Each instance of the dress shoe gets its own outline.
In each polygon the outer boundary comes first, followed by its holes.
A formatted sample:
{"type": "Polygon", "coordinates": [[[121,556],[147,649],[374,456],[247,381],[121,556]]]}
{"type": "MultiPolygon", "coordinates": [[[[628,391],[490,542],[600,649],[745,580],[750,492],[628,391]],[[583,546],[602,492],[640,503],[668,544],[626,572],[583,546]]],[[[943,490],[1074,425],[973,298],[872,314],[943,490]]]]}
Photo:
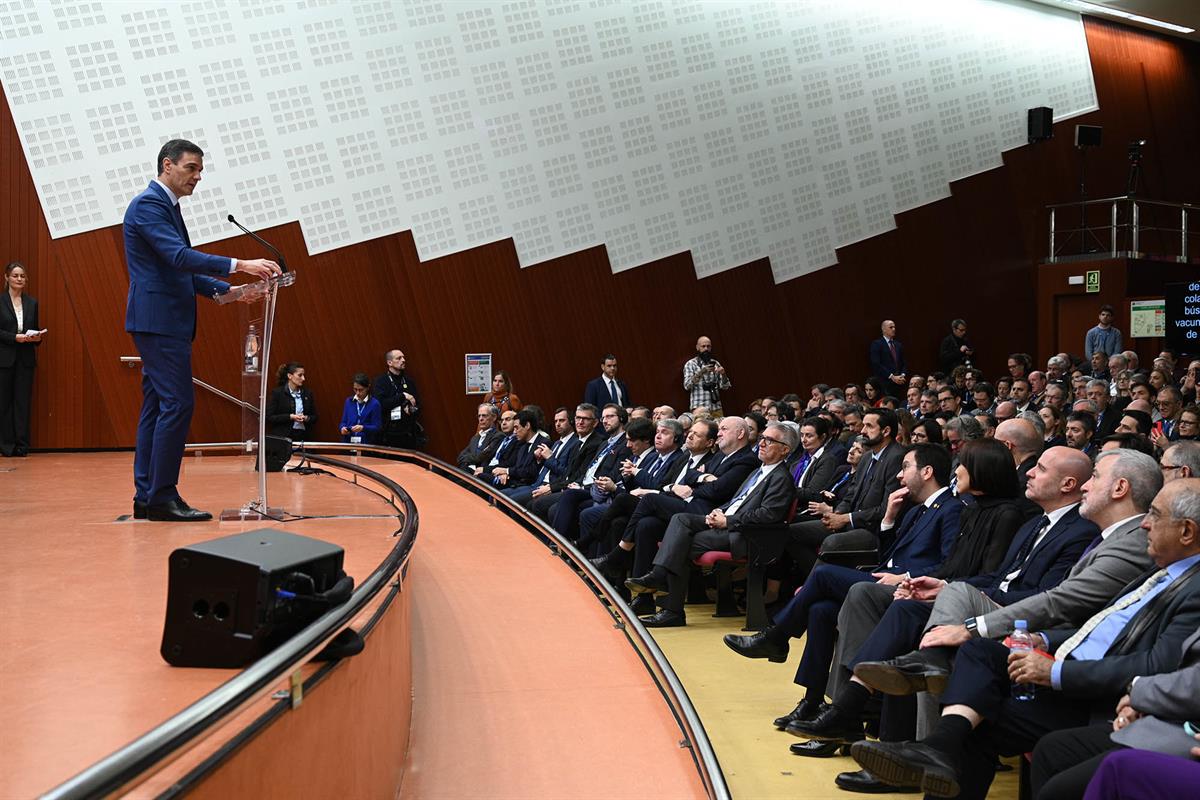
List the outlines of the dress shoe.
{"type": "Polygon", "coordinates": [[[735,652],[747,658],[765,658],[774,663],[782,663],[787,661],[790,646],[788,642],[780,644],[768,639],[765,631],[747,636],[728,634],[723,637],[724,643],[735,652]]]}
{"type": "Polygon", "coordinates": [[[794,720],[783,729],[790,734],[819,740],[839,742],[854,741],[863,737],[863,722],[858,716],[848,714],[831,705],[824,708],[810,720],[794,720]]]}
{"type": "Polygon", "coordinates": [[[145,502],[134,500],[133,505],[133,518],[139,520],[147,519],[147,505],[145,502]]]}
{"type": "Polygon", "coordinates": [[[191,508],[179,498],[166,503],[146,505],[147,519],[152,521],[191,522],[208,521],[213,518],[210,513],[191,508]]]}
{"type": "Polygon", "coordinates": [[[926,691],[939,694],[945,689],[949,671],[916,653],[904,655],[894,659],[876,662],[861,662],[853,668],[854,675],[870,687],[885,694],[900,696],[926,691]]]}
{"type": "Polygon", "coordinates": [[[660,594],[666,594],[668,590],[665,579],[659,579],[651,572],[639,577],[629,579],[625,581],[625,586],[632,592],[636,594],[642,594],[649,593],[657,595],[660,594]]]}
{"type": "Polygon", "coordinates": [[[773,723],[778,730],[784,730],[790,722],[795,721],[812,719],[821,709],[824,704],[820,704],[814,701],[810,701],[806,699],[802,699],[790,713],[775,719],[773,723]]]}
{"type": "Polygon", "coordinates": [[[862,741],[852,745],[851,754],[857,763],[883,781],[893,786],[916,786],[927,794],[936,797],[956,797],[960,792],[957,768],[947,754],[919,742],[890,742],[862,741]]]}
{"type": "Polygon", "coordinates": [[[686,622],[684,614],[667,609],[663,609],[651,616],[640,619],[644,627],[651,628],[682,627],[686,625],[686,622]]]}
{"type": "Polygon", "coordinates": [[[789,747],[789,751],[793,754],[798,756],[824,758],[835,756],[843,745],[838,742],[829,742],[814,740],[793,743],[789,747]]]}
{"type": "Polygon", "coordinates": [[[639,616],[650,615],[656,613],[656,606],[653,597],[647,593],[635,596],[630,603],[630,607],[634,614],[639,616]]]}
{"type": "Polygon", "coordinates": [[[856,772],[847,772],[839,773],[835,779],[835,785],[844,790],[862,793],[914,793],[920,790],[915,786],[894,786],[879,779],[869,771],[864,769],[856,772]]]}
{"type": "Polygon", "coordinates": [[[614,581],[619,581],[623,579],[625,574],[628,569],[631,558],[621,556],[623,555],[632,556],[632,551],[626,551],[618,548],[620,555],[615,552],[610,552],[597,558],[591,559],[591,563],[608,578],[614,581]]]}

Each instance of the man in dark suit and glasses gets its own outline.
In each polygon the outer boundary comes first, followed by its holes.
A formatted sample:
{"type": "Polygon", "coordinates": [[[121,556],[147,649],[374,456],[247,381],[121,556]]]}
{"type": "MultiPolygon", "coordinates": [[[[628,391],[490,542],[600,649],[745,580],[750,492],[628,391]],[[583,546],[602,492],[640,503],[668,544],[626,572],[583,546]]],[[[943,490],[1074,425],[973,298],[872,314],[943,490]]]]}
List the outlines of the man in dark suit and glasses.
{"type": "Polygon", "coordinates": [[[134,467],[135,492],[134,517],[163,521],[200,521],[212,519],[209,513],[193,509],[179,497],[177,482],[194,404],[191,368],[191,349],[196,330],[196,296],[210,297],[229,291],[230,285],[219,278],[239,271],[261,280],[281,273],[277,263],[263,259],[244,260],[205,254],[193,249],[179,206],[179,198],[192,195],[203,171],[203,150],[189,141],[178,139],[164,143],[156,161],[157,176],[130,204],[124,216],[123,230],[130,285],[125,328],[131,335],[142,359],[144,400],[138,428],[134,467]]]}
{"type": "Polygon", "coordinates": [[[730,550],[736,556],[744,556],[746,549],[743,531],[782,524],[794,498],[795,488],[790,473],[783,463],[799,440],[793,429],[780,423],[771,423],[758,439],[760,468],[748,475],[730,501],[704,514],[678,513],[672,518],[650,573],[626,581],[626,586],[635,593],[667,591],[661,612],[642,620],[647,627],[675,627],[685,625],[684,604],[687,588],[690,556],[694,558],[710,550],[730,550]]]}

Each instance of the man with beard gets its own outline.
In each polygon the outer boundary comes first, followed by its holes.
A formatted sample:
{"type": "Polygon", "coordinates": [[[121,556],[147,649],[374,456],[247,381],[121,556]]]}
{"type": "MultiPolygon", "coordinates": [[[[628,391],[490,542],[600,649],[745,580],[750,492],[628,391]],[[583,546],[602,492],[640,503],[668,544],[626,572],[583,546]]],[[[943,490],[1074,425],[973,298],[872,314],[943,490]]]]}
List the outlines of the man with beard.
{"type": "Polygon", "coordinates": [[[715,416],[721,416],[722,412],[720,396],[720,391],[731,389],[731,383],[724,367],[713,356],[711,338],[702,335],[696,342],[696,356],[686,362],[683,368],[683,386],[689,397],[689,409],[708,407],[715,416]]]}

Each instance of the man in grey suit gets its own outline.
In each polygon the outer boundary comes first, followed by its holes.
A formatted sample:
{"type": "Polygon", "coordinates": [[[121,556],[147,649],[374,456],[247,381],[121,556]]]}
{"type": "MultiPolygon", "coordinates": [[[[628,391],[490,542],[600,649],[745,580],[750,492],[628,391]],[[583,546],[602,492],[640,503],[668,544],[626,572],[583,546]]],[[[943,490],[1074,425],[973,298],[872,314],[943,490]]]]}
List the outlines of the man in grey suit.
{"type": "Polygon", "coordinates": [[[1152,565],[1146,550],[1147,534],[1140,526],[1141,518],[1162,486],[1162,473],[1154,459],[1133,449],[1099,453],[1091,478],[1084,485],[1080,515],[1101,527],[1100,539],[1091,547],[1057,587],[1008,606],[977,602],[974,594],[952,584],[939,593],[935,608],[941,607],[945,614],[934,613],[940,628],[928,632],[921,647],[958,646],[973,637],[1002,638],[1011,632],[1016,619],[1025,619],[1031,629],[1055,625],[1079,624],[1105,605],[1128,583],[1152,565]],[[968,620],[962,624],[944,624],[955,619],[968,620]]]}
{"type": "Polygon", "coordinates": [[[745,553],[744,531],[783,523],[794,498],[795,486],[784,462],[797,443],[798,436],[792,427],[781,423],[770,423],[758,439],[758,456],[761,466],[748,475],[730,501],[706,514],[678,513],[673,516],[649,573],[626,581],[626,586],[636,594],[665,592],[667,595],[658,614],[642,619],[646,627],[676,627],[685,625],[684,604],[687,589],[690,559],[710,550],[729,550],[736,555],[745,553]]]}
{"type": "MultiPolygon", "coordinates": [[[[1152,458],[1136,450],[1120,450],[1101,453],[1086,484],[1072,488],[1072,471],[1078,477],[1078,466],[1064,470],[1061,480],[1064,492],[1083,493],[1078,514],[1101,530],[1059,585],[1004,606],[967,582],[946,583],[919,578],[907,585],[913,600],[936,598],[917,651],[879,662],[867,656],[853,666],[855,676],[870,686],[888,691],[889,687],[907,685],[914,691],[940,691],[956,648],[976,638],[1000,639],[1012,631],[1016,619],[1025,619],[1032,630],[1079,624],[1108,603],[1129,583],[1153,564],[1147,549],[1147,534],[1140,526],[1147,509],[1162,485],[1161,472],[1152,458]]],[[[1068,448],[1053,448],[1042,455],[1036,473],[1051,456],[1085,464],[1087,457],[1068,448]]],[[[864,648],[878,649],[877,631],[864,648]]],[[[1040,550],[1035,543],[1027,560],[1035,560],[1040,550]]]]}
{"type": "Polygon", "coordinates": [[[1122,747],[1176,754],[1192,745],[1178,720],[1200,720],[1200,629],[1183,643],[1180,670],[1135,678],[1129,691],[1116,705],[1116,719],[1084,727],[1060,730],[1043,737],[1034,749],[1030,777],[1034,796],[1044,798],[1082,798],[1088,784],[1105,755],[1122,747]]]}

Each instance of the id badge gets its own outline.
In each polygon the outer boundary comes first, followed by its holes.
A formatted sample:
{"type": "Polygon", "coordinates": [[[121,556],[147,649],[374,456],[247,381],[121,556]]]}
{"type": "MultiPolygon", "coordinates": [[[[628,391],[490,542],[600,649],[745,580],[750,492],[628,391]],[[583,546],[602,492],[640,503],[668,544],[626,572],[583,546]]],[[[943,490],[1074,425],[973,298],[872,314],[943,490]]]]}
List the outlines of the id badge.
{"type": "Polygon", "coordinates": [[[350,438],[350,443],[355,444],[362,444],[362,437],[359,435],[352,435],[350,438]]]}
{"type": "Polygon", "coordinates": [[[390,421],[397,421],[401,420],[402,416],[402,409],[399,405],[391,410],[390,415],[390,421]]]}

